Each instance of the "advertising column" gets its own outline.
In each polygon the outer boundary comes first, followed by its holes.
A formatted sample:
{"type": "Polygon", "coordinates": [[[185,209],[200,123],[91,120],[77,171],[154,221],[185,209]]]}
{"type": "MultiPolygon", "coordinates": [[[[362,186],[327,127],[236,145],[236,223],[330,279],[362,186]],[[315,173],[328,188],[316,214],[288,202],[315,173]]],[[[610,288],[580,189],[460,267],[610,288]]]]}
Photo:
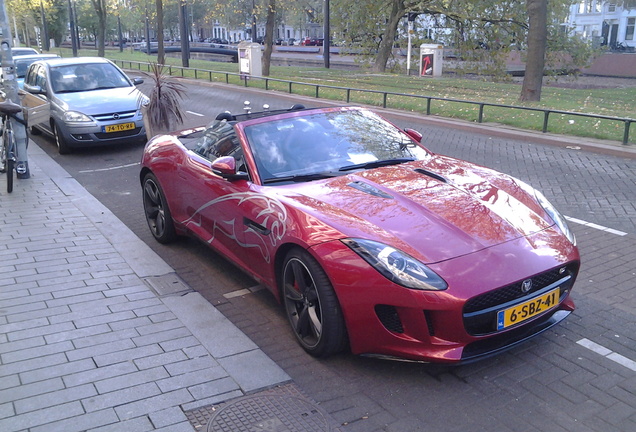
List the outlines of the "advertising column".
{"type": "Polygon", "coordinates": [[[251,76],[262,76],[262,59],[261,44],[244,41],[239,43],[238,48],[239,66],[240,78],[247,79],[251,76]]]}
{"type": "Polygon", "coordinates": [[[425,76],[438,77],[442,75],[443,51],[443,45],[437,44],[422,44],[420,47],[420,76],[425,76]]]}

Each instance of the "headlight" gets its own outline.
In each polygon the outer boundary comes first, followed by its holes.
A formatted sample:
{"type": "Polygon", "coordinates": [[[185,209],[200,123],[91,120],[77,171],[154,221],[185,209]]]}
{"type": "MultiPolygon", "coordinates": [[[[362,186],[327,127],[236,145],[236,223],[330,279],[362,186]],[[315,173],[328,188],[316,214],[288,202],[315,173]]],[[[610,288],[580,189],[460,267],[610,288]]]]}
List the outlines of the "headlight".
{"type": "Polygon", "coordinates": [[[573,245],[576,245],[576,239],[574,235],[570,230],[563,215],[553,206],[541,192],[524,182],[518,179],[514,179],[526,192],[535,196],[535,198],[542,207],[548,214],[561,231],[573,245]]]}
{"type": "Polygon", "coordinates": [[[408,288],[427,290],[445,290],[448,286],[446,282],[438,275],[426,266],[407,254],[394,248],[375,241],[360,239],[344,239],[343,242],[384,276],[391,281],[408,288]]]}
{"type": "Polygon", "coordinates": [[[92,122],[93,120],[89,117],[79,112],[71,111],[65,112],[63,117],[65,122],[92,122]]]}
{"type": "Polygon", "coordinates": [[[563,215],[552,205],[542,193],[535,189],[534,194],[537,200],[550,217],[556,224],[561,231],[568,239],[573,245],[576,245],[576,239],[574,234],[570,230],[563,215]]]}

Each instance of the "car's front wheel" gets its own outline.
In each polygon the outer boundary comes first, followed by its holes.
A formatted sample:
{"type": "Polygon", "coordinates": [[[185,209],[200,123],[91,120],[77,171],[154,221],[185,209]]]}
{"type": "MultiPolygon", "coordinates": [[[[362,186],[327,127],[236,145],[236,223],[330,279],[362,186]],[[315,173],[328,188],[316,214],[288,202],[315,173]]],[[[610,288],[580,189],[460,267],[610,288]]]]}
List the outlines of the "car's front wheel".
{"type": "Polygon", "coordinates": [[[58,125],[54,123],[53,128],[54,137],[57,145],[59,154],[68,154],[72,151],[61,132],[58,125]]]}
{"type": "Polygon", "coordinates": [[[151,232],[156,240],[161,243],[168,243],[174,240],[177,236],[172,218],[165,195],[156,177],[151,172],[145,175],[142,185],[143,187],[143,202],[146,220],[151,232]]]}
{"type": "Polygon", "coordinates": [[[325,272],[316,260],[307,252],[301,249],[293,249],[287,255],[283,264],[282,277],[282,292],[286,313],[295,335],[303,348],[310,354],[316,357],[323,357],[334,354],[343,350],[347,347],[347,334],[344,320],[340,306],[334,290],[325,272]]]}

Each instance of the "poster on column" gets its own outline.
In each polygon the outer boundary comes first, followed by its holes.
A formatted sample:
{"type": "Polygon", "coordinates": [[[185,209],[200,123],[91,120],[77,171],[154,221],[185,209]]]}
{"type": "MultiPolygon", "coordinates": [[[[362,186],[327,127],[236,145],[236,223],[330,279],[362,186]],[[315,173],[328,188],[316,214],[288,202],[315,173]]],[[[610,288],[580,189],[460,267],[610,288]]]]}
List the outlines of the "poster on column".
{"type": "Polygon", "coordinates": [[[431,53],[423,53],[421,56],[421,76],[433,76],[434,64],[434,55],[431,51],[431,53]]]}

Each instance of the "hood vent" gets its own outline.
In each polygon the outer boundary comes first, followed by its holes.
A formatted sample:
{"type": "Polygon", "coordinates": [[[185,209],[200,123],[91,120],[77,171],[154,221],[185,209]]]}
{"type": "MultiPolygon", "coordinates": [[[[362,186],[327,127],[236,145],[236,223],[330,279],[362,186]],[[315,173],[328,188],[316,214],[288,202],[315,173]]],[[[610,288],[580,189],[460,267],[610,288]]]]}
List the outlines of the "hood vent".
{"type": "Polygon", "coordinates": [[[385,192],[381,190],[370,184],[360,181],[355,181],[348,184],[348,186],[374,196],[390,199],[393,199],[393,197],[385,192]]]}
{"type": "Polygon", "coordinates": [[[418,168],[414,170],[414,171],[420,174],[422,174],[440,181],[444,183],[448,183],[448,180],[442,176],[436,173],[424,169],[418,168]]]}

